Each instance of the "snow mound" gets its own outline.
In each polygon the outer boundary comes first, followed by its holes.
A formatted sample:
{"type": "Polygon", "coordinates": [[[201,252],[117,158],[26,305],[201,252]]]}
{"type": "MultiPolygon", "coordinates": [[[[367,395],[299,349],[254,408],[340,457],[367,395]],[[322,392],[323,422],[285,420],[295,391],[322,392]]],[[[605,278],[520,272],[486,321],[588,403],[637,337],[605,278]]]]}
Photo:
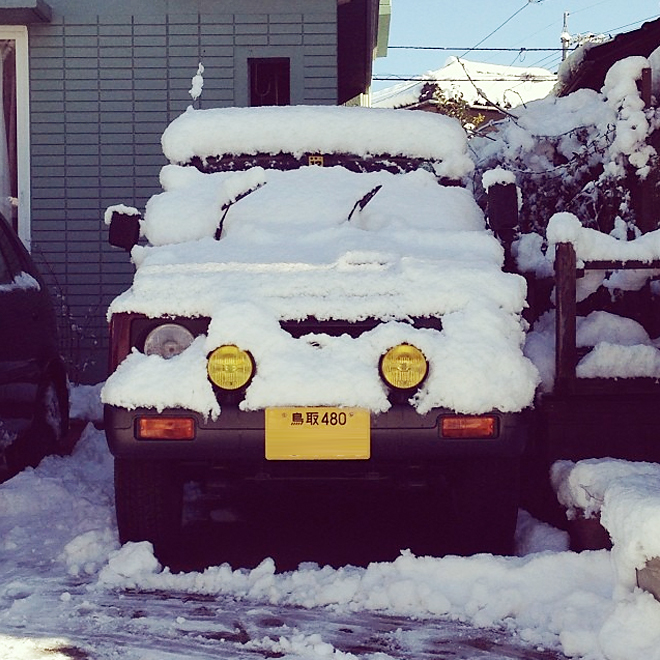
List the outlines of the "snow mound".
{"type": "Polygon", "coordinates": [[[573,517],[579,512],[588,517],[600,516],[601,523],[609,533],[613,543],[612,558],[616,568],[619,585],[628,591],[634,588],[636,581],[636,569],[643,568],[648,560],[660,556],[660,465],[654,463],[634,462],[617,459],[606,458],[602,459],[586,459],[574,463],[570,461],[559,461],[553,465],[551,477],[559,502],[566,507],[569,517],[573,517]]]}

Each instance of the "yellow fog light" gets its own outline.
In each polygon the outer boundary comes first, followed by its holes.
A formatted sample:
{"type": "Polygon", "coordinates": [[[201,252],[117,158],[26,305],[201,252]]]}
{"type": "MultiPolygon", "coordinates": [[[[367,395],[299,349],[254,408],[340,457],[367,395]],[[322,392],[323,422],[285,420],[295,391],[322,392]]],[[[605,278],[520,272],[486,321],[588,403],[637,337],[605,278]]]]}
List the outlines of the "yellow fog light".
{"type": "Polygon", "coordinates": [[[391,387],[402,390],[412,389],[420,385],[426,377],[428,370],[428,364],[422,352],[414,346],[406,344],[402,344],[389,349],[381,359],[380,366],[381,376],[391,387]]]}
{"type": "Polygon", "coordinates": [[[233,345],[224,345],[214,350],[208,357],[207,370],[210,380],[219,388],[226,390],[237,390],[245,386],[250,380],[254,372],[254,363],[250,354],[233,345]]]}

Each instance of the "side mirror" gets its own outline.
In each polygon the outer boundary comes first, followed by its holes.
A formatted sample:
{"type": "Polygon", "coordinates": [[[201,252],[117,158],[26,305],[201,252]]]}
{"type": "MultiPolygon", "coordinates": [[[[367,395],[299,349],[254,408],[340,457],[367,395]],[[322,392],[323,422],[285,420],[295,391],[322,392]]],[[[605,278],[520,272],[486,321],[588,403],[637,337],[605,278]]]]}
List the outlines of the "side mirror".
{"type": "Polygon", "coordinates": [[[140,235],[140,215],[123,213],[113,210],[109,227],[109,243],[113,246],[121,248],[129,252],[138,242],[140,235]]]}
{"type": "Polygon", "coordinates": [[[512,244],[519,231],[518,192],[515,183],[495,183],[488,188],[487,195],[487,213],[489,225],[504,247],[505,254],[504,269],[515,273],[515,265],[512,253],[512,244]]]}
{"type": "Polygon", "coordinates": [[[502,184],[498,183],[489,187],[488,192],[488,204],[487,211],[489,223],[492,230],[503,240],[509,244],[513,239],[519,223],[517,188],[513,183],[502,184]]]}

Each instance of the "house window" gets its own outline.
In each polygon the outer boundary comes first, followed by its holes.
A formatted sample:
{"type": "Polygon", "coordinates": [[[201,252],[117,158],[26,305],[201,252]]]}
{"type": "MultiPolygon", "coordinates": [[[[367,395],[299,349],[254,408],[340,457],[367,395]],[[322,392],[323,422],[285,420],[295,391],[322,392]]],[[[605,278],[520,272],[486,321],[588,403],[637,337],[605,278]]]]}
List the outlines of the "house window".
{"type": "Polygon", "coordinates": [[[250,106],[281,106],[290,104],[290,58],[249,58],[248,62],[250,85],[250,106]]]}
{"type": "Polygon", "coordinates": [[[20,26],[0,26],[0,210],[26,244],[29,245],[30,234],[29,163],[28,84],[27,49],[27,28],[20,26]]]}

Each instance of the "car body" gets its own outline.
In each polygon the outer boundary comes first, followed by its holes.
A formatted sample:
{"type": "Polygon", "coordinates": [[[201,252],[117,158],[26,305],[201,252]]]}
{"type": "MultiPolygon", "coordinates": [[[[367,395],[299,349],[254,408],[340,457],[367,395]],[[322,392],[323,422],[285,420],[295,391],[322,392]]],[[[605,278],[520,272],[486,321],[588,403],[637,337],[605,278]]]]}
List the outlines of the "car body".
{"type": "Polygon", "coordinates": [[[4,218],[0,217],[0,473],[4,479],[28,465],[36,465],[45,454],[62,450],[68,426],[68,387],[65,365],[60,353],[55,311],[47,288],[30,255],[4,218]]]}
{"type": "Polygon", "coordinates": [[[110,305],[112,373],[103,390],[106,432],[115,461],[118,524],[121,541],[146,539],[160,545],[180,525],[181,482],[187,475],[231,481],[272,480],[295,486],[296,480],[374,480],[393,485],[416,483],[445,488],[466,524],[467,549],[510,550],[517,510],[518,461],[526,443],[526,411],[533,398],[538,374],[520,350],[524,336],[520,314],[525,302],[524,279],[502,271],[503,251],[469,192],[457,183],[471,168],[461,127],[449,118],[358,108],[236,108],[207,111],[189,110],[169,126],[162,139],[170,164],[160,173],[164,192],[149,200],[144,218],[131,207],[113,207],[106,213],[113,243],[129,249],[137,268],[132,287],[110,305]],[[134,245],[140,231],[150,244],[134,245]]]}

